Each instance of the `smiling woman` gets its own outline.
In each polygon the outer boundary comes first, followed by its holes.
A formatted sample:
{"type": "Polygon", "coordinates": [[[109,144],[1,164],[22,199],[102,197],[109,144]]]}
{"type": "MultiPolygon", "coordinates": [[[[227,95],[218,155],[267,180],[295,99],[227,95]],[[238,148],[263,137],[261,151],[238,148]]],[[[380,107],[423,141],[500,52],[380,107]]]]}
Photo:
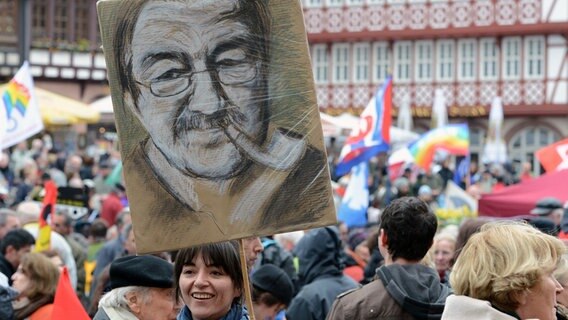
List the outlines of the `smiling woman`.
{"type": "Polygon", "coordinates": [[[174,277],[177,297],[182,299],[185,305],[178,316],[177,320],[239,320],[248,319],[248,314],[242,303],[243,281],[241,274],[238,246],[237,242],[222,242],[184,249],[179,252],[176,258],[174,270],[174,277]]]}

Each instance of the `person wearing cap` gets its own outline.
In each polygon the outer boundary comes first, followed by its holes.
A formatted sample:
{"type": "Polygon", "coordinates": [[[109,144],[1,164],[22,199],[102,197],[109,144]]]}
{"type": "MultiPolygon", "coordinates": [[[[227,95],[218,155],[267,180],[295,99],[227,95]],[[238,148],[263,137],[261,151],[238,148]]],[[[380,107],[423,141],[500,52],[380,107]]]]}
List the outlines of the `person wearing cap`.
{"type": "Polygon", "coordinates": [[[254,313],[256,319],[271,320],[277,319],[277,315],[283,311],[290,303],[294,294],[294,287],[292,282],[288,275],[283,270],[272,264],[267,264],[259,267],[251,276],[252,290],[251,294],[252,298],[254,313]]]}
{"type": "Polygon", "coordinates": [[[555,226],[559,226],[562,220],[563,212],[563,208],[562,203],[558,199],[551,197],[546,197],[537,201],[535,208],[530,211],[531,214],[534,215],[551,220],[555,226]]]}
{"type": "Polygon", "coordinates": [[[175,296],[175,290],[173,286],[173,265],[165,260],[149,255],[141,256],[126,256],[113,261],[110,267],[110,284],[112,290],[103,296],[99,303],[99,309],[92,320],[108,320],[112,319],[131,320],[175,320],[179,309],[175,296]]]}

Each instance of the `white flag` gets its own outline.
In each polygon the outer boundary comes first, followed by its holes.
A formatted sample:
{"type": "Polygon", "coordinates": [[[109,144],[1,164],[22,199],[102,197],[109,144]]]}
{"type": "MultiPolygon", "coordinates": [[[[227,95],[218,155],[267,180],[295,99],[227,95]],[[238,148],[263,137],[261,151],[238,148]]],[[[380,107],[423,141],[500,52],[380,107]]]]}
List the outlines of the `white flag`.
{"type": "Polygon", "coordinates": [[[2,150],[27,139],[40,131],[44,128],[34,90],[33,80],[29,68],[27,60],[6,87],[2,95],[2,102],[0,116],[0,128],[5,128],[0,135],[2,143],[1,144],[2,150]],[[3,122],[6,125],[2,126],[3,122]]]}

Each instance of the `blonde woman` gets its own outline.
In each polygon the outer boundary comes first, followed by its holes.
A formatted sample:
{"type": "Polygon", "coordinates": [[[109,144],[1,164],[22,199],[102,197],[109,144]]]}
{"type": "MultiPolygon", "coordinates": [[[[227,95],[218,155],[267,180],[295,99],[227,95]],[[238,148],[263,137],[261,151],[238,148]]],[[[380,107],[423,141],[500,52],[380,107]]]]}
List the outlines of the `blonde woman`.
{"type": "Polygon", "coordinates": [[[557,294],[557,310],[556,314],[558,320],[568,320],[568,290],[565,289],[568,288],[568,255],[564,253],[558,267],[554,272],[554,275],[556,279],[565,290],[564,290],[557,294]]]}
{"type": "Polygon", "coordinates": [[[463,320],[474,319],[528,319],[555,320],[556,295],[564,290],[552,274],[566,250],[564,245],[559,239],[543,233],[526,224],[511,222],[486,223],[479,232],[470,238],[457,260],[450,276],[450,282],[456,295],[447,299],[442,319],[459,319],[463,320]]]}
{"type": "Polygon", "coordinates": [[[452,259],[454,255],[456,246],[456,236],[453,234],[444,232],[435,236],[433,247],[432,245],[433,258],[435,265],[436,270],[439,276],[442,283],[447,283],[452,259]]]}

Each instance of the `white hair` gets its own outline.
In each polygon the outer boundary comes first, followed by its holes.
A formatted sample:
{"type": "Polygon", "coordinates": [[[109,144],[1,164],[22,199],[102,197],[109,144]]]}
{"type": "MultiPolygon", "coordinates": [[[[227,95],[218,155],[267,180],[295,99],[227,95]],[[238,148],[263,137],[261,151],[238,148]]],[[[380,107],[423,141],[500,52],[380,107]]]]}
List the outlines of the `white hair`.
{"type": "Polygon", "coordinates": [[[281,245],[283,245],[287,240],[295,245],[296,245],[302,237],[303,237],[304,233],[303,231],[293,231],[295,232],[290,232],[278,234],[274,235],[274,239],[281,245]]]}
{"type": "Polygon", "coordinates": [[[121,308],[126,310],[131,311],[127,300],[126,295],[131,292],[139,293],[144,301],[143,302],[144,304],[149,297],[148,292],[151,288],[147,287],[137,286],[128,286],[116,288],[107,293],[103,296],[99,302],[99,308],[107,307],[114,308],[121,308]]]}

